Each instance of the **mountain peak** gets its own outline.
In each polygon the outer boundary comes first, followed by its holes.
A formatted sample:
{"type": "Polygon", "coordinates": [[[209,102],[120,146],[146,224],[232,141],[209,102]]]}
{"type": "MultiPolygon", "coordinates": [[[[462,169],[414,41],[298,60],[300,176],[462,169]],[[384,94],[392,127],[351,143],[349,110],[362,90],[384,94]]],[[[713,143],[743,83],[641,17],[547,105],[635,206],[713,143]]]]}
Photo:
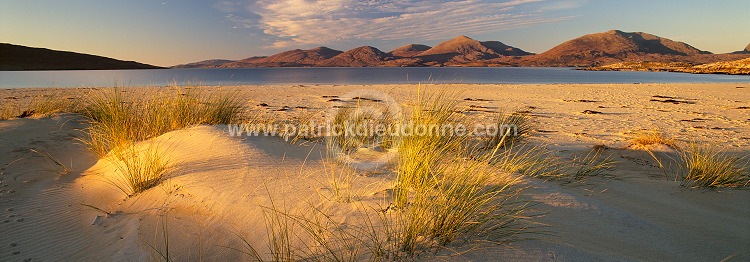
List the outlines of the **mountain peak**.
{"type": "Polygon", "coordinates": [[[622,62],[636,56],[689,56],[709,53],[693,47],[685,43],[675,41],[650,34],[641,32],[625,32],[618,30],[610,30],[610,31],[585,35],[565,42],[539,55],[535,60],[542,62],[542,65],[553,65],[560,64],[567,65],[580,63],[580,65],[592,65],[622,62]]]}
{"type": "Polygon", "coordinates": [[[439,55],[452,54],[453,56],[458,55],[464,55],[474,53],[491,53],[491,50],[481,45],[482,44],[478,41],[465,36],[460,36],[453,39],[439,43],[439,44],[421,53],[420,56],[439,55]]]}
{"type": "Polygon", "coordinates": [[[498,54],[506,56],[520,56],[531,55],[532,53],[522,50],[518,48],[507,45],[499,41],[484,41],[480,43],[486,47],[498,54]]]}
{"type": "Polygon", "coordinates": [[[750,44],[748,44],[743,50],[732,52],[732,54],[750,54],[750,44]]]}
{"type": "Polygon", "coordinates": [[[319,66],[356,66],[360,67],[367,66],[375,66],[380,64],[387,56],[387,54],[372,46],[361,46],[339,54],[331,58],[316,64],[319,66]]]}
{"type": "Polygon", "coordinates": [[[434,47],[419,54],[418,56],[438,61],[447,62],[447,61],[460,62],[494,59],[503,56],[522,56],[532,54],[514,47],[508,46],[498,41],[491,41],[481,42],[463,35],[440,43],[434,47]]]}
{"type": "Polygon", "coordinates": [[[416,44],[410,44],[397,48],[387,53],[393,56],[404,57],[410,57],[415,56],[422,52],[430,49],[431,47],[426,45],[416,44]]]}

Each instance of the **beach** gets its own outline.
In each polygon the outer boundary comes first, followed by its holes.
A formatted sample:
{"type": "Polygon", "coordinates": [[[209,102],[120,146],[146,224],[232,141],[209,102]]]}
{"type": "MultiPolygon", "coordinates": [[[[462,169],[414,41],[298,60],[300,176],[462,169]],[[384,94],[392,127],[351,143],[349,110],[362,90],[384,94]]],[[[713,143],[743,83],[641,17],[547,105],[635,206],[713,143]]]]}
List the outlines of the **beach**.
{"type": "MultiPolygon", "coordinates": [[[[727,153],[747,155],[750,150],[750,83],[687,84],[638,83],[630,84],[549,84],[493,85],[488,84],[420,85],[305,85],[85,88],[0,89],[1,106],[19,115],[27,108],[53,100],[84,101],[94,92],[112,91],[149,97],[155,94],[184,94],[194,90],[215,94],[230,94],[243,103],[243,118],[229,125],[192,125],[135,143],[138,148],[160,147],[164,158],[170,160],[169,172],[158,184],[139,193],[126,194],[116,186],[118,166],[113,161],[93,155],[81,140],[86,138],[87,119],[75,113],[56,113],[0,120],[0,261],[94,260],[137,261],[150,260],[200,261],[253,260],[246,246],[253,246],[262,256],[276,235],[267,230],[285,219],[302,233],[292,234],[292,242],[307,243],[311,237],[304,228],[316,213],[319,227],[331,229],[328,239],[344,239],[335,234],[356,235],[346,230],[387,227],[377,218],[400,212],[392,209],[396,170],[389,163],[372,170],[360,170],[335,163],[326,156],[326,143],[313,137],[230,135],[231,127],[244,123],[327,123],[335,113],[337,103],[348,98],[351,106],[365,100],[374,103],[388,102],[406,114],[427,94],[442,94],[456,105],[456,118],[477,123],[490,123],[502,112],[519,112],[533,119],[534,125],[524,143],[542,148],[573,165],[595,150],[596,158],[609,164],[583,179],[554,179],[528,176],[515,172],[495,171],[513,187],[513,201],[525,202],[521,228],[503,242],[467,237],[465,244],[431,245],[416,256],[377,257],[382,260],[471,261],[720,261],[731,258],[743,261],[750,258],[750,192],[746,189],[689,187],[672,170],[683,148],[691,144],[719,146],[727,153]],[[677,142],[673,145],[632,145],[633,138],[644,132],[657,132],[677,142]],[[386,98],[351,99],[358,89],[386,98]]],[[[316,255],[319,247],[308,247],[296,254],[316,255]]],[[[365,240],[349,250],[368,250],[365,240]]],[[[360,261],[372,259],[373,253],[360,257],[360,261]]]]}

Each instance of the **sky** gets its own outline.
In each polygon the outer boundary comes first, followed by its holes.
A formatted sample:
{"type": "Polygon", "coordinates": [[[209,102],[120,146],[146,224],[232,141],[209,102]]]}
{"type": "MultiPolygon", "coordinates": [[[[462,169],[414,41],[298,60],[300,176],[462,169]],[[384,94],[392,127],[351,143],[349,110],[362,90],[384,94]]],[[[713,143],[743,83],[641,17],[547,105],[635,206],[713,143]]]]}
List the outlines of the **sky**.
{"type": "Polygon", "coordinates": [[[750,0],[692,1],[638,0],[358,0],[70,0],[0,0],[0,42],[91,54],[161,66],[168,66],[210,59],[241,59],[253,56],[270,55],[290,49],[307,49],[324,46],[344,51],[363,45],[373,46],[385,52],[411,43],[431,45],[463,35],[482,41],[494,40],[535,53],[541,53],[565,41],[588,34],[618,29],[627,32],[644,32],[687,43],[699,49],[717,53],[724,53],[742,50],[750,41],[750,0]]]}

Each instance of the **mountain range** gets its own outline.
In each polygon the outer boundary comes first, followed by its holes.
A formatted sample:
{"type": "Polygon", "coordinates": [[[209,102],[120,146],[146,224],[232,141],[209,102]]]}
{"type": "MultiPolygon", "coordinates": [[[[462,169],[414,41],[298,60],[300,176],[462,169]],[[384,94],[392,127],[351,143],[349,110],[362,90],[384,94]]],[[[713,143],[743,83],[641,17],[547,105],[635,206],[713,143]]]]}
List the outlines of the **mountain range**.
{"type": "MultiPolygon", "coordinates": [[[[409,44],[385,53],[373,46],[362,46],[344,52],[323,46],[307,50],[297,49],[286,51],[269,56],[251,57],[239,60],[229,60],[215,59],[173,66],[170,68],[242,68],[265,67],[412,67],[435,66],[515,66],[562,67],[567,66],[588,67],[630,62],[679,63],[703,64],[743,59],[750,57],[750,44],[743,50],[725,54],[714,54],[696,48],[688,44],[641,32],[623,32],[616,30],[585,35],[562,43],[541,54],[534,54],[498,41],[478,41],[463,35],[440,43],[432,47],[420,44],[409,44]]],[[[118,60],[99,56],[0,43],[0,70],[24,70],[151,69],[160,67],[129,61],[118,60]]]]}
{"type": "Polygon", "coordinates": [[[414,66],[588,66],[597,66],[625,62],[658,62],[662,63],[681,62],[700,64],[741,59],[748,57],[750,45],[743,50],[727,54],[714,54],[696,48],[688,44],[641,32],[623,32],[616,29],[605,32],[585,35],[562,43],[543,53],[534,54],[498,41],[478,41],[465,36],[461,36],[440,43],[433,47],[419,44],[411,44],[397,48],[389,52],[384,52],[374,47],[368,46],[358,47],[345,52],[324,47],[319,47],[307,50],[296,49],[265,57],[254,57],[223,63],[210,63],[206,61],[175,66],[181,68],[241,68],[264,67],[391,67],[414,66]]]}

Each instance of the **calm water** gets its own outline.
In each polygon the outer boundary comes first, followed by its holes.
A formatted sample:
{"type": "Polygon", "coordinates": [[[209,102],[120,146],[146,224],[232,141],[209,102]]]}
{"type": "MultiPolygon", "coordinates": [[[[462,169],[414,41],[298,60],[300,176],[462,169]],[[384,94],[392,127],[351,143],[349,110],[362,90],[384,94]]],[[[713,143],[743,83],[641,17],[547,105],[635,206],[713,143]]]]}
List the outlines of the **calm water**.
{"type": "Polygon", "coordinates": [[[524,68],[515,67],[511,68],[265,68],[195,69],[127,70],[36,71],[0,71],[0,88],[7,88],[105,86],[160,86],[174,83],[183,84],[200,83],[208,85],[262,85],[285,84],[402,84],[429,83],[505,84],[591,83],[721,83],[750,82],[750,76],[707,75],[661,72],[631,72],[589,71],[574,70],[570,68],[524,68]]]}

